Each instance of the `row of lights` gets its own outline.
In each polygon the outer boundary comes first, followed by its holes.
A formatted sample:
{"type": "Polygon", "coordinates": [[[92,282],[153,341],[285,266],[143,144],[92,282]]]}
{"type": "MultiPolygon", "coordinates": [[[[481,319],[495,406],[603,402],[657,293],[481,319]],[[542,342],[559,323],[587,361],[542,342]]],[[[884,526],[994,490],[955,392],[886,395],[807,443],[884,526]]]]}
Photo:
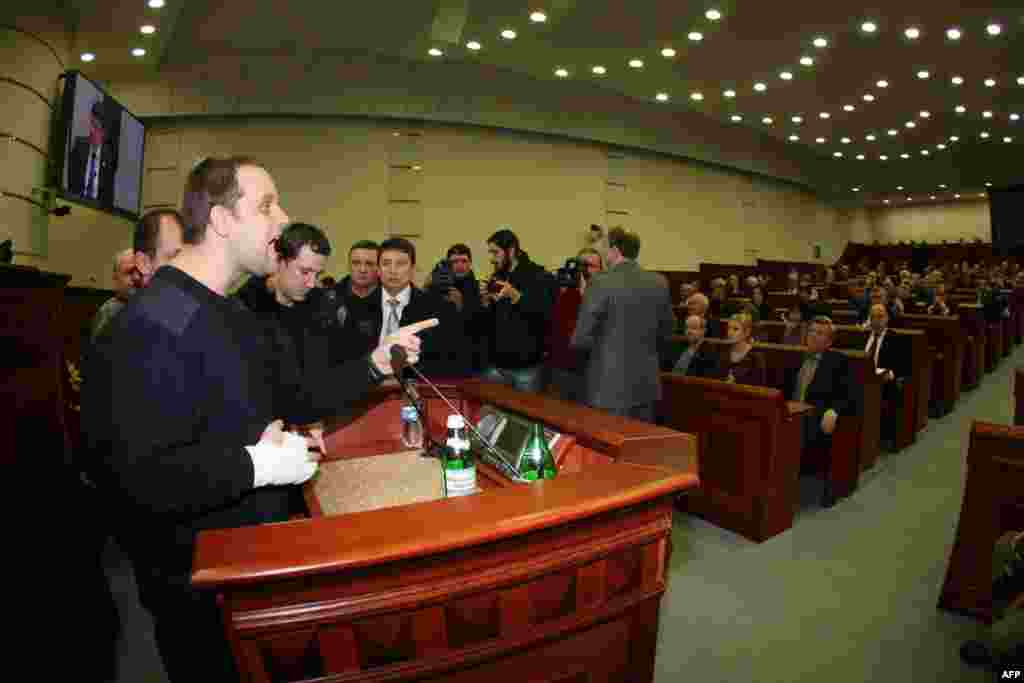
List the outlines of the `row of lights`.
{"type": "MultiPolygon", "coordinates": [[[[945,32],[946,37],[951,41],[958,41],[964,37],[964,30],[960,27],[955,26],[947,29],[945,32]]],[[[1001,24],[994,22],[990,22],[986,27],[986,33],[991,37],[996,37],[1002,34],[1003,28],[1001,24]]],[[[906,38],[910,40],[918,40],[923,33],[919,27],[912,26],[905,29],[903,33],[906,38]]],[[[876,21],[872,20],[867,20],[862,23],[860,27],[863,32],[869,34],[875,34],[878,30],[878,25],[876,21]]]]}
{"type": "MultiPolygon", "coordinates": [[[[142,35],[153,35],[156,31],[156,26],[149,24],[141,26],[139,30],[142,35]]],[[[148,0],[147,5],[153,9],[162,9],[165,5],[165,0],[148,0]]],[[[88,63],[94,61],[97,56],[91,52],[83,52],[80,56],[81,61],[88,63]]],[[[132,56],[139,58],[146,55],[146,50],[141,47],[136,47],[131,50],[132,56]]]]}

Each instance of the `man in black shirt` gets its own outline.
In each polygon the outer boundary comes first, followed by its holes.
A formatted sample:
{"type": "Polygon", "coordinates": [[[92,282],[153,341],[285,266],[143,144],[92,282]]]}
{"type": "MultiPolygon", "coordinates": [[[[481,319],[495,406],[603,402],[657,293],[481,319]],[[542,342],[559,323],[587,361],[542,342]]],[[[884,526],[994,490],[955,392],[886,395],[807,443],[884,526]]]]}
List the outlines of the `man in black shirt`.
{"type": "Polygon", "coordinates": [[[234,680],[233,666],[213,596],[194,591],[189,583],[195,536],[202,529],[225,528],[287,520],[292,490],[315,474],[317,463],[306,438],[282,430],[282,423],[301,425],[341,412],[390,371],[390,348],[397,343],[408,350],[410,363],[418,361],[418,331],[436,325],[436,319],[397,330],[367,356],[302,380],[289,339],[225,294],[232,283],[245,273],[261,277],[273,271],[278,261],[274,244],[288,218],[281,208],[273,179],[258,162],[242,158],[204,160],[189,176],[185,198],[185,249],[153,278],[98,337],[86,363],[82,393],[82,429],[86,450],[82,465],[106,499],[119,542],[134,564],[142,604],[154,615],[155,636],[170,681],[234,680]]]}

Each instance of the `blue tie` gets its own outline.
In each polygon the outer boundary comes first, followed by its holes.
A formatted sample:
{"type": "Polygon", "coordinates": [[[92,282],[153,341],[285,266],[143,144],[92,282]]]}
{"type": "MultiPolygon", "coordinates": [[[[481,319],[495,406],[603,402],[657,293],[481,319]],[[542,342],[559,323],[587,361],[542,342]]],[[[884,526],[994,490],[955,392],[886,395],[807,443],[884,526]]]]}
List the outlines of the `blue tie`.
{"type": "Polygon", "coordinates": [[[93,189],[96,177],[96,151],[90,147],[90,152],[87,175],[86,184],[83,194],[87,197],[94,198],[93,189]]]}

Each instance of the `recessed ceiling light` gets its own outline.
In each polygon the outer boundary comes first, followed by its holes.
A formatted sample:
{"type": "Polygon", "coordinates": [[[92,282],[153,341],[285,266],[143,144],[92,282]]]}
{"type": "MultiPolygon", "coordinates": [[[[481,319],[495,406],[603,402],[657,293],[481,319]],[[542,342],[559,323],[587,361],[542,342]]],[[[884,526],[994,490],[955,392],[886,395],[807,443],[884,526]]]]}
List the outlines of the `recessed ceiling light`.
{"type": "Polygon", "coordinates": [[[783,80],[791,80],[793,79],[793,75],[792,73],[787,71],[784,71],[780,73],[780,78],[783,80]]]}
{"type": "Polygon", "coordinates": [[[862,189],[859,187],[853,187],[850,189],[854,192],[858,192],[862,189]]]}
{"type": "Polygon", "coordinates": [[[909,196],[907,196],[906,199],[907,202],[911,202],[913,201],[913,197],[909,196]]]}
{"type": "Polygon", "coordinates": [[[568,70],[561,68],[557,68],[555,71],[555,75],[560,78],[565,78],[569,76],[568,70]]]}
{"type": "Polygon", "coordinates": [[[770,125],[773,123],[773,119],[770,117],[763,117],[762,122],[766,125],[770,125]]]}
{"type": "Polygon", "coordinates": [[[688,34],[688,39],[695,42],[700,42],[703,38],[703,34],[697,31],[693,31],[688,34]]]}
{"type": "Polygon", "coordinates": [[[819,113],[819,118],[824,119],[829,119],[830,117],[830,113],[828,112],[823,112],[819,113]]]}
{"type": "Polygon", "coordinates": [[[905,189],[904,186],[897,186],[896,189],[898,191],[902,191],[905,189]]]}
{"type": "Polygon", "coordinates": [[[798,135],[792,134],[794,135],[790,135],[788,139],[793,142],[799,141],[800,139],[798,135]]]}
{"type": "Polygon", "coordinates": [[[931,116],[930,112],[926,110],[923,110],[919,112],[919,116],[922,118],[928,118],[931,116]]]}
{"type": "Polygon", "coordinates": [[[1020,115],[1016,113],[1011,113],[1008,118],[1012,121],[1017,121],[1020,119],[1020,115]]]}
{"type": "Polygon", "coordinates": [[[439,56],[443,56],[443,51],[437,48],[432,48],[428,50],[428,54],[431,56],[437,57],[439,56]]]}
{"type": "Polygon", "coordinates": [[[723,91],[723,96],[727,98],[733,98],[736,96],[736,92],[734,90],[731,89],[723,91]]]}
{"type": "Polygon", "coordinates": [[[944,144],[942,143],[940,143],[936,145],[936,149],[941,150],[947,149],[945,148],[948,147],[944,144]]]}
{"type": "Polygon", "coordinates": [[[643,68],[644,64],[643,60],[637,59],[633,59],[629,61],[629,66],[633,68],[643,68]]]}
{"type": "Polygon", "coordinates": [[[923,156],[928,156],[930,155],[930,151],[926,149],[924,149],[920,151],[920,154],[923,156]]]}
{"type": "Polygon", "coordinates": [[[962,105],[959,105],[955,107],[955,112],[959,114],[962,114],[966,112],[966,107],[962,105]]]}
{"type": "Polygon", "coordinates": [[[814,39],[812,44],[817,48],[824,48],[828,46],[828,41],[823,37],[818,37],[814,39]]]}
{"type": "Polygon", "coordinates": [[[1003,136],[1003,142],[1006,143],[1012,143],[1013,139],[1013,138],[1009,136],[1005,136],[1004,138],[1003,136]]]}
{"type": "Polygon", "coordinates": [[[741,122],[742,120],[742,116],[737,114],[733,114],[730,118],[732,122],[741,122]]]}
{"type": "Polygon", "coordinates": [[[803,117],[798,115],[796,116],[791,117],[792,122],[796,124],[799,124],[803,122],[803,117]]]}
{"type": "Polygon", "coordinates": [[[801,65],[806,66],[812,66],[814,63],[814,59],[809,56],[802,56],[799,61],[801,65]]]}
{"type": "Polygon", "coordinates": [[[1019,76],[1016,80],[1017,84],[1020,85],[1024,85],[1024,76],[1019,76]]]}
{"type": "Polygon", "coordinates": [[[535,11],[530,14],[530,20],[536,23],[542,23],[547,21],[547,15],[543,12],[539,11],[535,11]]]}
{"type": "Polygon", "coordinates": [[[833,153],[833,157],[837,158],[841,158],[844,156],[842,152],[838,151],[837,151],[833,153]]]}
{"type": "Polygon", "coordinates": [[[868,94],[863,95],[863,100],[867,102],[871,102],[874,101],[875,97],[870,93],[866,93],[868,94]]]}
{"type": "Polygon", "coordinates": [[[841,139],[841,143],[844,144],[849,144],[853,141],[848,137],[842,137],[841,139]]]}
{"type": "Polygon", "coordinates": [[[934,195],[930,195],[930,199],[932,200],[936,200],[938,198],[934,195]]]}
{"type": "Polygon", "coordinates": [[[660,92],[655,95],[657,101],[664,102],[665,102],[669,100],[669,94],[664,92],[660,92]]]}
{"type": "Polygon", "coordinates": [[[815,141],[819,144],[824,144],[828,140],[824,137],[817,137],[815,141]]]}
{"type": "Polygon", "coordinates": [[[945,184],[940,184],[938,185],[939,189],[947,189],[948,186],[945,184]]]}
{"type": "Polygon", "coordinates": [[[501,32],[501,37],[508,40],[512,40],[516,38],[517,34],[515,30],[510,29],[506,29],[501,32]]]}
{"type": "Polygon", "coordinates": [[[872,133],[870,133],[865,136],[865,140],[873,142],[877,139],[875,135],[872,133]]]}
{"type": "Polygon", "coordinates": [[[879,158],[879,160],[883,161],[887,161],[888,160],[888,156],[886,155],[880,155],[879,158]]]}
{"type": "Polygon", "coordinates": [[[883,203],[888,204],[890,203],[890,200],[888,199],[883,199],[883,203]]]}
{"type": "Polygon", "coordinates": [[[992,23],[986,26],[987,35],[993,36],[997,36],[1001,34],[1002,30],[1002,26],[996,23],[992,23]]]}
{"type": "Polygon", "coordinates": [[[699,92],[694,92],[690,94],[690,99],[696,101],[702,101],[704,98],[703,94],[699,92]]]}
{"type": "Polygon", "coordinates": [[[957,86],[962,85],[964,81],[963,77],[959,76],[953,76],[951,79],[952,84],[957,86]]]}
{"type": "Polygon", "coordinates": [[[905,127],[908,128],[915,128],[917,124],[913,121],[909,121],[905,123],[905,127]]]}
{"type": "Polygon", "coordinates": [[[141,48],[133,48],[130,53],[135,57],[143,57],[146,53],[145,49],[141,48]]]}
{"type": "Polygon", "coordinates": [[[920,37],[921,32],[919,28],[915,27],[910,27],[904,30],[904,35],[909,39],[914,40],[920,37]]]}
{"type": "Polygon", "coordinates": [[[897,129],[888,129],[886,133],[890,136],[895,136],[899,133],[897,129]]]}
{"type": "Polygon", "coordinates": [[[952,136],[950,136],[949,139],[952,142],[958,142],[960,138],[958,136],[954,135],[952,136]]]}
{"type": "Polygon", "coordinates": [[[851,112],[855,111],[855,107],[852,105],[848,104],[843,106],[844,111],[851,112]]]}
{"type": "Polygon", "coordinates": [[[870,21],[866,21],[861,24],[861,31],[868,33],[873,33],[877,31],[877,23],[870,21]]]}
{"type": "Polygon", "coordinates": [[[152,34],[156,32],[156,27],[152,25],[144,25],[140,27],[140,32],[143,34],[148,35],[152,34]]]}
{"type": "Polygon", "coordinates": [[[875,84],[880,88],[887,88],[889,84],[887,80],[880,80],[875,84]]]}
{"type": "Polygon", "coordinates": [[[476,51],[480,50],[483,46],[477,41],[469,41],[466,45],[467,48],[471,50],[476,51]]]}
{"type": "Polygon", "coordinates": [[[992,187],[992,182],[988,181],[987,181],[983,184],[987,187],[992,187]]]}
{"type": "Polygon", "coordinates": [[[705,12],[706,19],[713,21],[718,21],[722,16],[720,11],[716,9],[710,9],[705,12]]]}
{"type": "Polygon", "coordinates": [[[946,34],[947,38],[951,40],[958,40],[963,36],[962,30],[956,27],[952,27],[954,28],[947,29],[946,34]]]}
{"type": "Polygon", "coordinates": [[[902,159],[909,159],[910,157],[911,156],[907,153],[901,153],[901,155],[900,155],[902,159]]]}
{"type": "Polygon", "coordinates": [[[993,116],[993,112],[989,111],[983,111],[982,114],[983,118],[987,119],[991,119],[993,116]]]}
{"type": "Polygon", "coordinates": [[[985,79],[984,84],[987,87],[994,87],[996,84],[996,80],[992,78],[989,78],[985,79]]]}
{"type": "Polygon", "coordinates": [[[602,75],[606,74],[607,70],[604,66],[599,65],[592,67],[592,72],[597,75],[602,75]]]}
{"type": "Polygon", "coordinates": [[[863,160],[865,159],[865,155],[863,154],[858,154],[856,157],[857,160],[863,160]]]}
{"type": "Polygon", "coordinates": [[[89,52],[85,52],[80,55],[81,61],[86,62],[91,62],[95,59],[95,55],[89,52]]]}
{"type": "Polygon", "coordinates": [[[961,197],[961,195],[959,194],[955,194],[953,195],[955,199],[960,199],[961,197]]]}
{"type": "Polygon", "coordinates": [[[980,135],[981,138],[986,139],[990,137],[990,133],[986,131],[982,131],[980,135]]]}
{"type": "Polygon", "coordinates": [[[926,70],[919,70],[917,73],[917,77],[920,79],[928,79],[930,76],[930,72],[926,70]]]}
{"type": "Polygon", "coordinates": [[[762,83],[763,82],[758,82],[753,86],[754,90],[760,92],[764,92],[766,89],[766,84],[762,83]]]}
{"type": "Polygon", "coordinates": [[[666,47],[661,50],[662,57],[670,58],[676,56],[676,50],[670,47],[666,47]]]}
{"type": "Polygon", "coordinates": [[[157,9],[164,7],[166,1],[162,0],[149,0],[148,5],[150,8],[157,9]]]}

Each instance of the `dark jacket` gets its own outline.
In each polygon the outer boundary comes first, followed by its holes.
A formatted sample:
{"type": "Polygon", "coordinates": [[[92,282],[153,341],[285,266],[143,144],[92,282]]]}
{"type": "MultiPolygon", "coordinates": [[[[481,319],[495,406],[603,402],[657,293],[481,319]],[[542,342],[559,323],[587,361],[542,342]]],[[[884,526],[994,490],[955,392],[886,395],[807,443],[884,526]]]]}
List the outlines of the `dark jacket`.
{"type": "MultiPolygon", "coordinates": [[[[713,379],[721,379],[723,375],[721,368],[721,356],[710,344],[702,343],[689,364],[685,376],[698,377],[713,379]]],[[[662,371],[673,372],[680,358],[686,351],[689,345],[683,344],[674,349],[664,356],[662,362],[662,371]]]]}
{"type": "MultiPolygon", "coordinates": [[[[891,330],[887,330],[882,340],[882,344],[877,356],[878,361],[875,367],[893,371],[895,378],[900,379],[908,377],[910,373],[910,363],[909,350],[906,337],[893,334],[891,330]]],[[[872,331],[868,330],[869,340],[872,331]]]]}
{"type": "Polygon", "coordinates": [[[518,266],[510,273],[497,277],[507,279],[521,294],[521,299],[516,305],[507,297],[480,311],[474,326],[477,330],[486,331],[489,341],[488,363],[501,368],[523,368],[538,365],[543,361],[553,307],[557,293],[557,284],[555,278],[523,253],[519,257],[518,266]]]}
{"type": "MultiPolygon", "coordinates": [[[[102,147],[97,180],[97,201],[106,206],[112,206],[114,195],[114,182],[118,158],[116,145],[110,140],[106,140],[102,147]]],[[[90,150],[90,145],[87,137],[83,136],[74,139],[68,159],[68,191],[76,195],[85,196],[84,187],[86,180],[88,161],[90,150]]]]}
{"type": "MultiPolygon", "coordinates": [[[[823,353],[805,396],[805,401],[814,406],[820,413],[832,408],[839,416],[859,414],[860,396],[861,392],[852,375],[852,367],[848,359],[844,354],[830,349],[823,353]]],[[[793,398],[797,383],[800,365],[786,372],[785,397],[789,399],[793,398]]]]}

